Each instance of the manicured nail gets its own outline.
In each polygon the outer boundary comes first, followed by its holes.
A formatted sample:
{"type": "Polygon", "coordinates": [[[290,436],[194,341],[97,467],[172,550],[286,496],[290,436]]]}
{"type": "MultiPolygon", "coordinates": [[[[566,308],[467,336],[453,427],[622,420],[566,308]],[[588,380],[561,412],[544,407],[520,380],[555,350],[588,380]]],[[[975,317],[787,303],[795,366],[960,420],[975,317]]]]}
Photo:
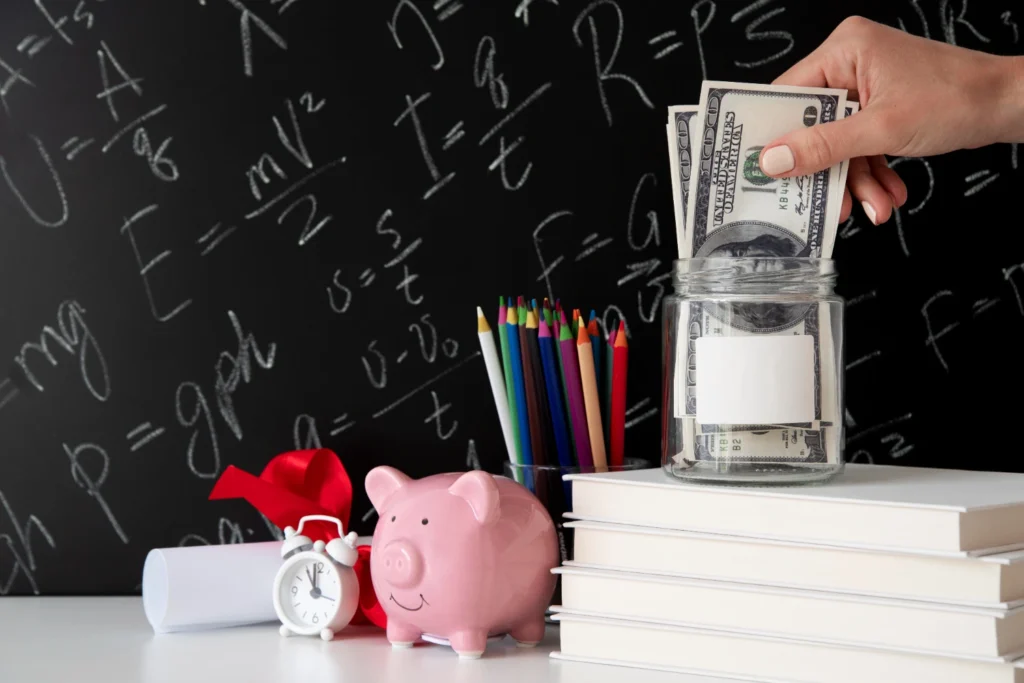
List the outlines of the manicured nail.
{"type": "Polygon", "coordinates": [[[865,213],[869,219],[873,223],[871,224],[877,225],[877,213],[873,206],[869,203],[865,201],[866,202],[862,202],[862,206],[865,213]]]}
{"type": "Polygon", "coordinates": [[[767,150],[763,155],[761,165],[764,172],[769,175],[777,175],[788,172],[794,168],[795,164],[794,156],[791,149],[785,145],[780,145],[767,150]]]}

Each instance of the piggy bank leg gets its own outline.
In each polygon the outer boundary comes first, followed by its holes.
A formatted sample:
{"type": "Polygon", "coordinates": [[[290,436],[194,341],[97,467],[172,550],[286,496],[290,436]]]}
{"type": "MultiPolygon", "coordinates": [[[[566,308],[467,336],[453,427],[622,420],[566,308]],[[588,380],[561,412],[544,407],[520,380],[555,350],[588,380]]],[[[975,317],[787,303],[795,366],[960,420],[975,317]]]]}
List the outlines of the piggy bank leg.
{"type": "Polygon", "coordinates": [[[510,631],[510,636],[517,642],[517,646],[522,647],[532,647],[536,645],[543,639],[545,632],[545,620],[543,614],[534,620],[525,623],[510,631]]]}
{"type": "Polygon", "coordinates": [[[402,647],[400,648],[412,647],[413,643],[421,637],[421,631],[413,627],[389,618],[387,622],[386,637],[393,647],[402,647]]]}
{"type": "Polygon", "coordinates": [[[473,659],[479,658],[483,653],[486,647],[487,635],[487,631],[468,630],[470,631],[460,631],[451,636],[449,640],[454,651],[458,654],[460,658],[473,659]]]}

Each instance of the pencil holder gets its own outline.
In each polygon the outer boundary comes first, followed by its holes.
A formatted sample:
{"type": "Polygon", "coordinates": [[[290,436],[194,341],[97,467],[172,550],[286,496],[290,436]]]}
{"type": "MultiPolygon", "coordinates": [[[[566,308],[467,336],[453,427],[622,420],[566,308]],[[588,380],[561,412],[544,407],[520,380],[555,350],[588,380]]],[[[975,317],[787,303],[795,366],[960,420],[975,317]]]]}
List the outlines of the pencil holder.
{"type": "MultiPolygon", "coordinates": [[[[557,537],[561,562],[572,560],[573,539],[572,535],[573,529],[564,526],[566,520],[564,514],[572,511],[572,482],[563,480],[564,475],[585,472],[595,472],[594,467],[543,465],[520,465],[505,460],[504,465],[504,475],[523,484],[537,497],[548,512],[554,524],[557,537]]],[[[652,464],[646,460],[634,458],[625,458],[622,465],[608,465],[605,469],[609,471],[637,470],[651,468],[652,464]]],[[[560,604],[561,600],[559,575],[551,604],[560,604]]]]}
{"type": "Polygon", "coordinates": [[[836,273],[833,260],[809,258],[697,258],[677,260],[674,265],[674,294],[664,299],[663,407],[662,466],[670,475],[690,481],[726,484],[794,484],[826,481],[843,470],[843,300],[834,291],[836,273]]]}

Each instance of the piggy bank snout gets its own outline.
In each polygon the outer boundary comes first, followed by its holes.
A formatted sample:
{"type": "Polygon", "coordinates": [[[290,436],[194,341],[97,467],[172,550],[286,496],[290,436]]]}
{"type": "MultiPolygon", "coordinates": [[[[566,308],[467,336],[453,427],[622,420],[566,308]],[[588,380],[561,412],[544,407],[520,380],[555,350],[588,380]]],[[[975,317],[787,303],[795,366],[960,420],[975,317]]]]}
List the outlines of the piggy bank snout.
{"type": "Polygon", "coordinates": [[[410,587],[415,585],[421,580],[423,573],[423,562],[421,554],[408,541],[396,540],[387,544],[383,550],[381,561],[383,577],[390,583],[397,587],[410,587]]]}

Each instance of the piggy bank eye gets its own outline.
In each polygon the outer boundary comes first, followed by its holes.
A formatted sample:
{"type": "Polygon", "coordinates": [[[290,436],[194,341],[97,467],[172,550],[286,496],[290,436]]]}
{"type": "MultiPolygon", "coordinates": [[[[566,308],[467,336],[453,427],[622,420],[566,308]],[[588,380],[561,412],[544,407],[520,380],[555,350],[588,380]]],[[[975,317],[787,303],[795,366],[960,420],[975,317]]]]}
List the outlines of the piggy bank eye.
{"type": "Polygon", "coordinates": [[[393,517],[392,515],[391,520],[393,523],[396,519],[396,517],[394,516],[393,517]]]}
{"type": "Polygon", "coordinates": [[[427,525],[428,523],[428,519],[425,518],[421,520],[421,522],[423,525],[427,525]]]}

